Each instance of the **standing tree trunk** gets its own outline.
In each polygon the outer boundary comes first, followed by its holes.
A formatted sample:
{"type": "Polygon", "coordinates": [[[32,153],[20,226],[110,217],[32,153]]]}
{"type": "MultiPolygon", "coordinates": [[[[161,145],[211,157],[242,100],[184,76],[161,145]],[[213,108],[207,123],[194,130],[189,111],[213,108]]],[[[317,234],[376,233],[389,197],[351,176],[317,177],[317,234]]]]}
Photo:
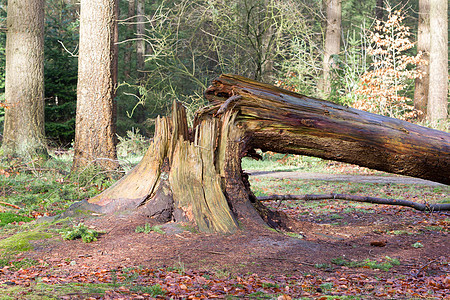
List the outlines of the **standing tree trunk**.
{"type": "Polygon", "coordinates": [[[417,50],[423,53],[422,59],[427,63],[417,66],[418,71],[422,74],[421,77],[416,78],[415,82],[414,105],[415,109],[423,113],[419,115],[419,119],[422,120],[426,118],[427,114],[427,107],[429,88],[429,62],[430,40],[430,0],[420,0],[419,3],[418,34],[417,39],[417,50]]]}
{"type": "Polygon", "coordinates": [[[250,189],[247,175],[241,170],[241,157],[246,156],[256,156],[255,148],[283,153],[303,154],[352,163],[390,172],[414,176],[450,184],[450,134],[412,124],[407,122],[338,105],[330,102],[312,98],[238,76],[223,75],[204,93],[211,105],[197,112],[194,130],[189,133],[184,108],[175,103],[171,118],[157,119],[154,139],[143,159],[133,170],[107,190],[83,204],[87,209],[104,213],[132,209],[161,221],[189,221],[195,223],[202,232],[234,232],[240,224],[247,226],[266,224],[275,228],[283,225],[284,214],[268,210],[258,201],[250,189]]]}
{"type": "Polygon", "coordinates": [[[339,54],[340,50],[341,24],[341,0],[326,0],[326,32],[324,48],[323,69],[322,90],[327,97],[331,91],[331,73],[333,60],[332,56],[339,54]]]}
{"type": "Polygon", "coordinates": [[[448,102],[447,98],[448,94],[448,21],[447,17],[448,5],[448,0],[434,0],[430,2],[430,48],[429,83],[428,105],[427,114],[429,121],[435,124],[440,120],[446,120],[448,116],[448,102]]]}
{"type": "Polygon", "coordinates": [[[7,10],[6,70],[5,94],[6,102],[4,134],[2,149],[4,154],[12,154],[27,157],[39,155],[47,155],[44,133],[44,0],[9,0],[7,10]]]}
{"type": "Polygon", "coordinates": [[[376,20],[381,21],[379,22],[383,21],[384,13],[384,0],[376,0],[375,12],[375,16],[376,20]]]}
{"type": "Polygon", "coordinates": [[[117,46],[115,45],[117,4],[115,0],[82,0],[80,15],[80,42],[77,99],[77,108],[74,156],[72,171],[77,171],[89,166],[97,167],[105,170],[118,169],[115,146],[115,107],[114,100],[117,77],[117,46]]]}
{"type": "Polygon", "coordinates": [[[144,0],[137,0],[136,15],[137,13],[136,22],[137,20],[136,28],[137,36],[136,47],[137,63],[137,67],[138,77],[142,79],[144,77],[145,61],[145,42],[144,38],[145,30],[145,4],[144,0]]]}
{"type": "Polygon", "coordinates": [[[126,28],[127,32],[126,38],[128,41],[125,48],[124,63],[124,76],[127,80],[130,75],[131,68],[130,63],[131,65],[132,55],[133,51],[132,51],[134,43],[130,40],[133,38],[134,34],[134,23],[136,12],[136,1],[134,0],[128,0],[128,4],[127,23],[128,21],[127,30],[126,28]]]}

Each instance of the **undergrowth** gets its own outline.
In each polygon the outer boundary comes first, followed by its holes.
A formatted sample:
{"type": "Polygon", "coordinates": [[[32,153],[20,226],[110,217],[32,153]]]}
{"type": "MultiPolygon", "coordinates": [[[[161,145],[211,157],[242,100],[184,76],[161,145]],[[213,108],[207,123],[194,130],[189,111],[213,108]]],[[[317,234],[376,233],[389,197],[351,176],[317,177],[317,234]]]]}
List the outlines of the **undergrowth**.
{"type": "Polygon", "coordinates": [[[85,225],[82,223],[78,223],[80,224],[76,225],[71,228],[66,228],[62,229],[59,231],[64,240],[72,240],[76,239],[81,238],[83,242],[88,243],[95,241],[96,241],[98,236],[100,232],[94,230],[89,228],[85,225]]]}

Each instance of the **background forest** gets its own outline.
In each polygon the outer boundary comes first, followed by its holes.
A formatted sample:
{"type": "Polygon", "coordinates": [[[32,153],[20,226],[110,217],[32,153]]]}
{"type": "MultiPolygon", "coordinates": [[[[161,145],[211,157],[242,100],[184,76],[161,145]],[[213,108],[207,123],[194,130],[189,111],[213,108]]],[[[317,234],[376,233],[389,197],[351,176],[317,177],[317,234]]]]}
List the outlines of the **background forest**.
{"type": "MultiPolygon", "coordinates": [[[[184,103],[191,114],[204,104],[202,93],[213,79],[223,73],[235,73],[303,93],[378,113],[409,120],[422,119],[414,107],[414,78],[421,76],[415,67],[424,63],[416,48],[419,1],[342,1],[340,40],[339,52],[330,56],[330,79],[324,79],[323,60],[325,49],[326,15],[323,1],[262,0],[218,1],[167,1],[121,0],[119,4],[119,52],[117,102],[117,133],[122,137],[130,130],[148,137],[152,135],[154,118],[160,114],[166,114],[169,104],[175,99],[184,103]],[[375,42],[374,35],[387,29],[405,41],[388,46],[397,53],[391,64],[381,65],[376,62],[388,60],[380,50],[387,47],[382,41],[375,42]],[[384,84],[378,85],[373,71],[384,74],[384,84]],[[396,75],[388,74],[400,64],[403,69],[396,75]],[[397,78],[392,83],[387,78],[397,78]]],[[[45,10],[45,132],[53,146],[69,147],[74,139],[75,125],[79,7],[75,0],[47,0],[45,10]]],[[[4,92],[5,30],[0,33],[0,94],[4,92]]],[[[6,21],[6,1],[2,1],[1,8],[2,28],[6,21]]],[[[3,120],[4,108],[0,108],[0,128],[3,120]]]]}

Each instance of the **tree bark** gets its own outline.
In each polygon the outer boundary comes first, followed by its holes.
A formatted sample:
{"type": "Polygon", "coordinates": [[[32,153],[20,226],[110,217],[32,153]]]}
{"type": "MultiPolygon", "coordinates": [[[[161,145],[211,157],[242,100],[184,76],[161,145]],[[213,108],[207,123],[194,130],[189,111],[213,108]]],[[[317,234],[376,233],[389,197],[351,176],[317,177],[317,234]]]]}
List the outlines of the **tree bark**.
{"type": "Polygon", "coordinates": [[[144,77],[145,61],[145,42],[144,38],[145,30],[145,11],[144,0],[137,0],[136,12],[137,16],[136,18],[137,22],[136,27],[136,34],[138,39],[136,43],[137,67],[138,77],[142,79],[144,77]]]}
{"type": "Polygon", "coordinates": [[[136,15],[136,1],[134,0],[128,0],[128,7],[127,20],[128,24],[126,28],[127,32],[126,39],[129,40],[126,45],[125,47],[124,62],[124,76],[127,80],[130,76],[131,66],[130,67],[131,62],[133,45],[134,43],[130,40],[133,38],[134,34],[134,22],[132,21],[136,15]]]}
{"type": "Polygon", "coordinates": [[[339,54],[340,50],[341,24],[341,0],[326,0],[326,31],[324,48],[323,69],[322,90],[327,97],[331,91],[331,73],[333,60],[332,56],[339,54]]]}
{"type": "Polygon", "coordinates": [[[72,171],[79,171],[90,166],[106,170],[112,170],[118,168],[115,146],[115,114],[116,110],[114,100],[117,77],[117,47],[115,43],[117,24],[117,3],[113,0],[82,0],[80,14],[80,43],[77,94],[77,108],[74,153],[74,159],[72,171]]]}
{"type": "Polygon", "coordinates": [[[420,121],[421,120],[425,119],[427,115],[427,107],[429,87],[429,62],[430,40],[430,0],[420,0],[419,3],[418,34],[417,39],[417,50],[422,52],[423,54],[422,58],[426,61],[426,65],[420,64],[422,65],[417,66],[417,69],[422,75],[415,80],[414,107],[423,113],[419,117],[420,121]]]}
{"type": "Polygon", "coordinates": [[[245,227],[267,225],[276,228],[285,225],[283,213],[270,211],[257,200],[250,188],[247,175],[241,170],[241,157],[246,156],[255,156],[254,148],[284,153],[303,154],[352,163],[400,174],[410,175],[449,184],[450,180],[450,134],[411,124],[407,122],[365,112],[297,94],[280,88],[237,76],[223,75],[204,92],[211,104],[197,112],[193,130],[188,129],[185,110],[180,104],[174,104],[171,118],[157,118],[154,139],[141,162],[123,178],[101,194],[83,203],[86,209],[107,213],[130,209],[162,221],[172,221],[193,222],[201,231],[227,233],[236,231],[241,225],[245,227]]]}
{"type": "Polygon", "coordinates": [[[219,109],[231,95],[241,95],[240,99],[229,106],[238,112],[237,125],[245,128],[251,137],[250,147],[282,153],[290,153],[313,156],[355,164],[383,171],[426,179],[446,184],[450,184],[450,134],[420,126],[404,121],[370,113],[301,95],[272,86],[263,84],[237,76],[223,75],[204,93],[212,106],[203,110],[200,115],[208,114],[215,109],[219,109]]]}
{"type": "Polygon", "coordinates": [[[2,148],[3,154],[11,154],[26,157],[33,157],[37,155],[47,155],[46,144],[44,134],[44,0],[12,0],[8,2],[7,15],[6,67],[5,96],[6,102],[4,134],[2,148]]]}
{"type": "Polygon", "coordinates": [[[435,124],[442,120],[446,120],[448,116],[448,21],[447,17],[448,5],[448,0],[434,0],[430,2],[430,63],[429,68],[430,72],[429,83],[428,105],[427,114],[429,121],[435,124]]]}

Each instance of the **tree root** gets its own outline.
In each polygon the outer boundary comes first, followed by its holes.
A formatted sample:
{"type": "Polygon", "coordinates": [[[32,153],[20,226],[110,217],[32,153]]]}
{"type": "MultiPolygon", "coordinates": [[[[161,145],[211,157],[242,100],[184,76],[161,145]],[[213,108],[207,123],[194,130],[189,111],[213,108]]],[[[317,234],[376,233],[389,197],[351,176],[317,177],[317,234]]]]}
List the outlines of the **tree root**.
{"type": "Polygon", "coordinates": [[[369,203],[402,206],[409,207],[421,211],[427,211],[431,212],[436,211],[450,211],[450,203],[443,203],[433,204],[425,203],[425,204],[413,202],[412,201],[397,199],[388,199],[372,197],[361,196],[344,194],[335,194],[331,194],[309,195],[273,195],[267,196],[257,197],[257,200],[262,201],[270,201],[272,200],[277,201],[296,200],[313,201],[329,199],[335,199],[369,203]]]}

